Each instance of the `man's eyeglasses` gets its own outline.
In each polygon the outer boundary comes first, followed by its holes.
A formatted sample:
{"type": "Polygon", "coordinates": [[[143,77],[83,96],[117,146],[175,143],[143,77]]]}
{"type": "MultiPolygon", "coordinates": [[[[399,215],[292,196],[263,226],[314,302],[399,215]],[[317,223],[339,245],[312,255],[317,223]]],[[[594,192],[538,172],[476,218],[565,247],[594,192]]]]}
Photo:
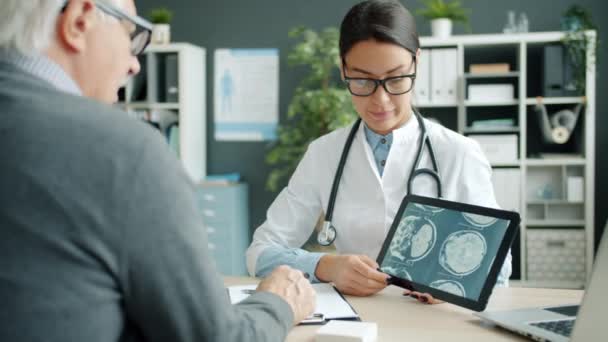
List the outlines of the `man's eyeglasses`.
{"type": "MultiPolygon", "coordinates": [[[[346,76],[346,72],[344,69],[344,80],[350,93],[355,96],[369,96],[376,92],[379,85],[382,85],[386,92],[392,95],[401,95],[410,91],[413,87],[416,76],[416,61],[414,56],[413,60],[414,66],[414,73],[410,74],[384,78],[385,79],[361,78],[352,78],[346,76]]],[[[345,61],[342,65],[346,66],[345,61]]]]}
{"type": "MultiPolygon", "coordinates": [[[[97,8],[120,21],[125,21],[129,24],[129,33],[131,40],[131,55],[138,56],[143,52],[149,43],[151,38],[152,24],[146,20],[138,16],[133,16],[112,5],[104,1],[98,1],[95,1],[97,8]]],[[[68,4],[69,0],[65,0],[62,10],[63,12],[68,4]]]]}

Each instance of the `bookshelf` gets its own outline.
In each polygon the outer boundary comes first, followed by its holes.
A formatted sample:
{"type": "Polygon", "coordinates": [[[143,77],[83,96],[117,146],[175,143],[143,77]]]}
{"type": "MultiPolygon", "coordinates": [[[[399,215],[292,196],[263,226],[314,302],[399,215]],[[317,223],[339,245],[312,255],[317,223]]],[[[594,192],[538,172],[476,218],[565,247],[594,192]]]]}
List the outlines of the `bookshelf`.
{"type": "Polygon", "coordinates": [[[141,72],[130,80],[124,88],[120,101],[117,105],[133,116],[149,122],[158,128],[161,133],[166,136],[168,142],[179,156],[188,175],[196,182],[202,181],[206,175],[206,98],[205,77],[206,53],[205,49],[188,43],[174,43],[165,45],[150,45],[140,58],[141,72]]]}
{"type": "MultiPolygon", "coordinates": [[[[563,109],[571,109],[578,104],[585,103],[568,143],[553,146],[541,140],[540,125],[534,110],[538,96],[543,96],[544,47],[560,45],[564,32],[545,32],[510,34],[457,35],[443,39],[421,36],[422,51],[414,93],[414,103],[424,116],[437,119],[445,126],[472,138],[485,137],[485,141],[516,140],[516,146],[507,151],[513,158],[509,160],[490,161],[494,170],[493,181],[498,202],[503,208],[518,211],[522,218],[520,233],[513,246],[513,278],[518,285],[566,288],[582,288],[590,275],[594,252],[595,83],[594,42],[596,38],[596,31],[586,31],[589,42],[587,52],[586,93],[580,94],[566,93],[562,96],[544,96],[542,100],[550,114],[563,109]],[[470,85],[489,85],[499,85],[513,95],[498,97],[490,96],[471,99],[470,85]],[[508,63],[508,69],[481,74],[469,72],[472,64],[491,64],[508,63]],[[442,58],[443,65],[437,67],[442,77],[433,77],[433,57],[435,51],[457,57],[450,59],[442,58]],[[475,124],[484,120],[509,122],[505,125],[485,126],[475,124]],[[457,94],[456,99],[446,96],[446,89],[457,94]],[[550,270],[561,267],[558,273],[550,270]]],[[[495,151],[502,152],[500,143],[495,143],[495,151]]]]}

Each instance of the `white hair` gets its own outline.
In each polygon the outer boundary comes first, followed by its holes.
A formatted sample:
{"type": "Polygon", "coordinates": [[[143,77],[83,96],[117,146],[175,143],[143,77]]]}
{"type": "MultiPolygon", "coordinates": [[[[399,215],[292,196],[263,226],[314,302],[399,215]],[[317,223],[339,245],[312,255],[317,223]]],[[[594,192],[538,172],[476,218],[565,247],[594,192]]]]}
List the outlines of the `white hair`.
{"type": "MultiPolygon", "coordinates": [[[[4,48],[15,49],[21,53],[30,55],[36,53],[41,52],[48,47],[52,39],[55,28],[56,19],[64,3],[64,0],[0,0],[0,48],[4,48]]],[[[105,0],[105,2],[116,4],[122,3],[122,0],[105,0]]]]}

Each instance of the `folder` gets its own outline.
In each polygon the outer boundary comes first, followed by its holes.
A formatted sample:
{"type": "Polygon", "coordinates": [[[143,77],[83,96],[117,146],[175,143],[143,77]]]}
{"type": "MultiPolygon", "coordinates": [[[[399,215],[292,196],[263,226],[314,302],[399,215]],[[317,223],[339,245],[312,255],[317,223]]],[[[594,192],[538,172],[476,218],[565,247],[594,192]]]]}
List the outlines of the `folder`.
{"type": "Polygon", "coordinates": [[[431,49],[421,49],[420,59],[417,63],[416,69],[417,74],[414,88],[415,98],[415,104],[421,106],[428,105],[431,101],[430,93],[431,89],[431,72],[430,68],[431,64],[431,49]]]}
{"type": "MultiPolygon", "coordinates": [[[[312,315],[300,323],[305,325],[310,324],[322,324],[329,320],[350,320],[361,321],[358,314],[338,290],[332,285],[328,283],[317,283],[312,285],[316,293],[316,305],[313,315],[312,315]]],[[[242,286],[232,286],[227,289],[232,304],[235,304],[245,299],[250,295],[254,293],[258,285],[244,285],[242,286]]]]}
{"type": "Polygon", "coordinates": [[[458,101],[458,95],[457,91],[458,87],[458,53],[456,48],[441,48],[439,49],[433,49],[431,53],[431,67],[430,65],[431,80],[430,84],[431,88],[431,101],[435,104],[456,105],[458,101]]]}

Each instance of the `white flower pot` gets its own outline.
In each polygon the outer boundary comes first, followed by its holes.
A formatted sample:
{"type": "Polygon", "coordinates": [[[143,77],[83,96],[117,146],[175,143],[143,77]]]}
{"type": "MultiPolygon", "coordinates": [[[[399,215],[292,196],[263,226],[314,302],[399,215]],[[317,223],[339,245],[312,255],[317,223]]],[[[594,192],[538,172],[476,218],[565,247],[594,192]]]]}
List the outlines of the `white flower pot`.
{"type": "Polygon", "coordinates": [[[452,30],[452,20],[445,18],[435,19],[431,20],[431,29],[433,37],[442,38],[446,38],[451,36],[452,30]]]}
{"type": "Polygon", "coordinates": [[[153,26],[151,39],[151,43],[156,44],[166,44],[170,43],[171,38],[171,34],[170,25],[168,24],[154,24],[153,26]]]}

